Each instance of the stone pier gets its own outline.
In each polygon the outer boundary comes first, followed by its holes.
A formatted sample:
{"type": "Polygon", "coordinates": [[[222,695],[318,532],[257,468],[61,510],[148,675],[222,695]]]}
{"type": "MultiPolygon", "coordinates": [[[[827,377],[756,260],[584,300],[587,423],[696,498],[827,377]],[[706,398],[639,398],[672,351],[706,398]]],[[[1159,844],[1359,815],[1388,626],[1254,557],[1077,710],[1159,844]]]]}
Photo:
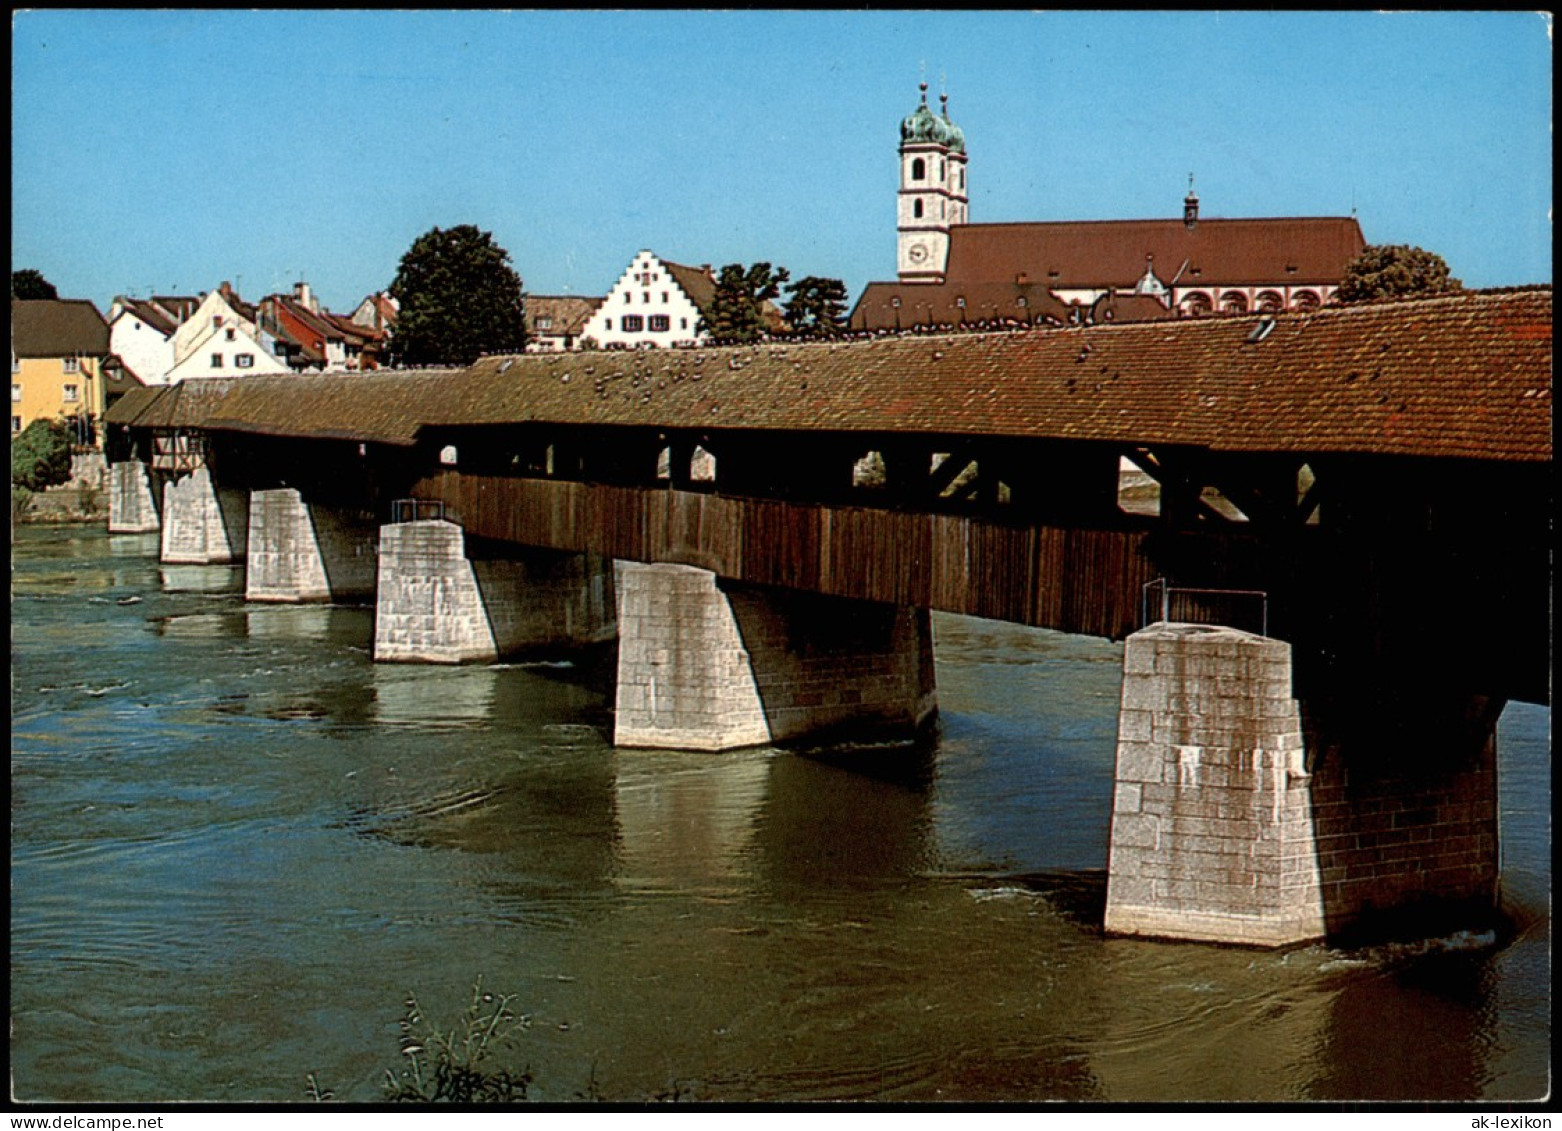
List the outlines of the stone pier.
{"type": "Polygon", "coordinates": [[[246,599],[252,601],[302,603],[373,597],[376,581],[376,528],[371,516],[305,502],[295,488],[255,491],[250,495],[248,549],[246,560],[246,599]]]}
{"type": "Polygon", "coordinates": [[[461,527],[446,520],[421,520],[380,527],[374,660],[443,663],[492,660],[500,656],[535,650],[563,649],[610,641],[616,630],[609,562],[599,556],[555,551],[513,549],[503,558],[469,560],[461,527]]]}
{"type": "Polygon", "coordinates": [[[786,740],[823,732],[873,731],[910,734],[936,712],[931,629],[927,611],[721,581],[709,571],[687,566],[616,562],[619,645],[614,743],[618,746],[721,750],[786,740]]]}
{"type": "Polygon", "coordinates": [[[242,489],[216,487],[208,469],[202,466],[186,477],[164,485],[160,561],[170,564],[227,564],[245,561],[248,532],[248,501],[242,489]]]}
{"type": "Polygon", "coordinates": [[[1285,642],[1216,626],[1161,623],[1130,636],[1125,645],[1105,921],[1107,933],[1278,947],[1350,932],[1370,917],[1438,906],[1492,906],[1497,878],[1494,745],[1489,728],[1473,741],[1456,740],[1448,728],[1422,745],[1383,744],[1371,758],[1360,741],[1326,750],[1317,720],[1304,727],[1304,711],[1293,694],[1291,649],[1285,642]]]}
{"type": "Polygon", "coordinates": [[[108,529],[110,533],[148,533],[160,531],[160,521],[148,466],[139,460],[128,460],[112,464],[109,469],[109,512],[108,529]]]}

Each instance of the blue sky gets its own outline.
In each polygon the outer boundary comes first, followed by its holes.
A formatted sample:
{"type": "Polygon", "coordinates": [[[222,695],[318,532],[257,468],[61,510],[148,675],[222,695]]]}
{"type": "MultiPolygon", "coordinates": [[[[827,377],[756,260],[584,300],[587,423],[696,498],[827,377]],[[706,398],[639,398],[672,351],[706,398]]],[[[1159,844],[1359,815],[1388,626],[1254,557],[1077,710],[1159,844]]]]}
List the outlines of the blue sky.
{"type": "Polygon", "coordinates": [[[1191,171],[1206,217],[1357,214],[1369,243],[1413,243],[1440,253],[1471,287],[1551,281],[1551,23],[1535,13],[680,11],[391,12],[13,11],[13,268],[38,268],[69,298],[199,292],[230,279],[251,300],[306,278],[329,308],[343,312],[393,279],[402,253],[427,229],[469,223],[494,233],[532,293],[604,294],[641,247],[687,264],[770,261],[801,275],[840,277],[854,298],[869,280],[893,278],[897,123],[914,108],[923,75],[968,137],[972,221],[1077,220],[1178,216],[1191,171]]]}

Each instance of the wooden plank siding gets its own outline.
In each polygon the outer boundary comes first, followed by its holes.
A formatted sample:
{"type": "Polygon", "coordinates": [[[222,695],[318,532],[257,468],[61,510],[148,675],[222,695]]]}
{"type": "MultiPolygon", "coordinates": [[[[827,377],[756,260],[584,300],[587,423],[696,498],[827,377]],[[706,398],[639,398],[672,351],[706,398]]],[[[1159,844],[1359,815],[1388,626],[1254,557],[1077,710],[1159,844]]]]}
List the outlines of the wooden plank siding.
{"type": "Polygon", "coordinates": [[[1147,553],[1148,532],[1007,525],[981,518],[761,500],[704,493],[486,475],[443,469],[416,482],[416,497],[443,500],[449,516],[472,536],[567,551],[591,551],[627,560],[689,564],[735,580],[970,615],[1120,640],[1138,627],[1141,589],[1160,573],[1147,553]]]}

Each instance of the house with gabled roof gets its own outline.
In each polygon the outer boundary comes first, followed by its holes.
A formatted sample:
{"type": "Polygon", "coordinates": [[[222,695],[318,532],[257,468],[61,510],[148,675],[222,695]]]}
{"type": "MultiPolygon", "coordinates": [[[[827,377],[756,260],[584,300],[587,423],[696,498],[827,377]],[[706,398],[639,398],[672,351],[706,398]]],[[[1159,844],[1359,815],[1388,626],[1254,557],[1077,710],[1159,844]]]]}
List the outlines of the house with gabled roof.
{"type": "Polygon", "coordinates": [[[555,296],[524,294],[523,299],[526,336],[525,351],[529,353],[558,351],[573,349],[583,333],[586,322],[604,301],[601,297],[555,296]]]}
{"type": "Polygon", "coordinates": [[[174,364],[167,374],[167,384],[193,378],[229,377],[268,373],[285,373],[289,368],[277,357],[275,339],[258,325],[256,308],[242,300],[226,281],[217,289],[202,297],[199,305],[176,330],[173,337],[174,364]]]}
{"type": "MultiPolygon", "coordinates": [[[[716,279],[709,264],[693,267],[662,259],[650,251],[642,249],[582,327],[580,340],[604,348],[645,348],[695,345],[709,340],[709,336],[701,327],[701,320],[711,306],[716,294],[716,279]]],[[[775,304],[767,302],[761,314],[767,329],[777,333],[785,329],[785,319],[775,304]]]]}
{"type": "Polygon", "coordinates": [[[107,323],[91,300],[38,299],[11,301],[12,393],[11,431],[14,436],[36,419],[64,419],[76,422],[79,443],[96,443],[96,424],[107,408],[109,370],[114,368],[107,323]]]}
{"type": "Polygon", "coordinates": [[[106,317],[110,328],[110,347],[125,369],[146,385],[165,385],[175,362],[173,341],[176,332],[200,307],[204,297],[163,295],[146,298],[115,296],[106,317]]]}

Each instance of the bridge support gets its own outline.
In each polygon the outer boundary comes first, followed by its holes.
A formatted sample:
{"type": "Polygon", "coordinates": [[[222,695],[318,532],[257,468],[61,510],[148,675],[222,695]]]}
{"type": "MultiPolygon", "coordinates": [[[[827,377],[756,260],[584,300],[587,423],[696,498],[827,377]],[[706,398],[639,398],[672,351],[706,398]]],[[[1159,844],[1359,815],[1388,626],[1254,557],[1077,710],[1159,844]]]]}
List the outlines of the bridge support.
{"type": "Polygon", "coordinates": [[[1451,908],[1492,907],[1496,892],[1497,866],[1494,714],[1470,727],[1421,727],[1419,743],[1396,746],[1392,727],[1353,743],[1331,743],[1325,736],[1344,721],[1308,719],[1292,692],[1291,652],[1286,643],[1212,625],[1156,624],[1128,638],[1125,651],[1105,926],[1108,933],[1272,946],[1349,933],[1372,920],[1451,908]]]}
{"type": "Polygon", "coordinates": [[[289,603],[318,602],[373,596],[376,582],[375,527],[370,518],[330,507],[304,502],[295,488],[254,491],[250,497],[248,547],[246,562],[246,600],[289,603]]]}
{"type": "Polygon", "coordinates": [[[147,465],[139,460],[128,460],[111,464],[109,475],[109,510],[108,529],[110,533],[147,533],[159,531],[161,525],[147,465]]]}
{"type": "Polygon", "coordinates": [[[532,649],[572,647],[610,641],[615,633],[612,584],[607,561],[599,556],[546,550],[514,551],[504,559],[468,559],[462,527],[446,520],[422,520],[381,526],[380,533],[374,660],[447,663],[487,660],[532,649]]]}
{"type": "Polygon", "coordinates": [[[936,712],[931,629],[927,611],[719,581],[712,572],[688,566],[616,562],[619,647],[614,743],[619,746],[719,750],[770,743],[828,731],[885,730],[910,733],[936,712]]]}
{"type": "Polygon", "coordinates": [[[208,468],[196,468],[188,477],[166,483],[164,487],[160,560],[169,564],[226,564],[245,560],[247,541],[247,501],[243,489],[217,488],[208,468]]]}

